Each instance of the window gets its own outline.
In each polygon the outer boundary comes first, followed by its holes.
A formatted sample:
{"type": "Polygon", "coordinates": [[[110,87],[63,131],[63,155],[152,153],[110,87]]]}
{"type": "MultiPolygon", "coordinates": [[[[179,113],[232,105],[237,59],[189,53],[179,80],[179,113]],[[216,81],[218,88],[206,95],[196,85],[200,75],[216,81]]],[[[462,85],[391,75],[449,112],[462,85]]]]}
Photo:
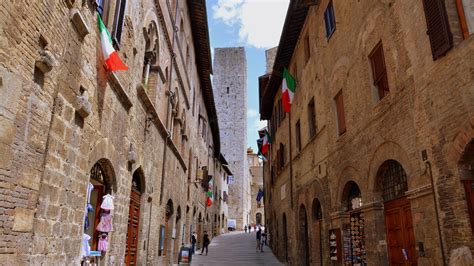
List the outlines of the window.
{"type": "Polygon", "coordinates": [[[435,60],[444,55],[453,47],[453,39],[452,34],[450,30],[448,19],[446,11],[444,4],[444,0],[423,0],[423,3],[427,25],[427,33],[429,36],[433,59],[435,60]]]}
{"type": "Polygon", "coordinates": [[[230,88],[228,87],[225,89],[227,90],[227,94],[229,94],[229,92],[230,88]]]}
{"type": "Polygon", "coordinates": [[[301,151],[301,131],[300,120],[298,120],[295,127],[296,134],[295,138],[296,136],[296,145],[297,151],[301,151]]]}
{"type": "Polygon", "coordinates": [[[474,33],[474,12],[472,12],[474,5],[472,4],[472,0],[456,0],[456,4],[460,22],[461,30],[462,30],[463,38],[466,39],[470,36],[469,35],[474,33]]]}
{"type": "Polygon", "coordinates": [[[308,105],[308,119],[309,135],[311,139],[316,134],[317,130],[316,123],[316,119],[315,104],[314,99],[311,99],[310,103],[308,105]]]}
{"type": "Polygon", "coordinates": [[[207,124],[205,120],[203,118],[202,129],[202,136],[205,140],[206,139],[207,133],[207,124]]]}
{"type": "Polygon", "coordinates": [[[324,16],[326,28],[326,37],[329,39],[332,35],[334,32],[336,27],[336,23],[335,18],[333,5],[332,1],[330,1],[325,11],[324,16]]]}
{"type": "Polygon", "coordinates": [[[338,92],[334,99],[336,106],[337,121],[338,129],[338,134],[341,135],[346,132],[346,127],[344,110],[343,97],[342,90],[338,92]]]}
{"type": "Polygon", "coordinates": [[[43,88],[44,84],[45,75],[43,71],[37,66],[35,66],[34,69],[34,76],[33,74],[34,79],[33,79],[35,84],[37,84],[41,87],[39,88],[43,88]]]}
{"type": "Polygon", "coordinates": [[[389,89],[387,75],[385,62],[382,42],[379,42],[372,51],[369,56],[370,62],[371,62],[372,72],[375,87],[377,87],[379,99],[380,100],[385,97],[389,93],[389,89]]]}
{"type": "Polygon", "coordinates": [[[305,62],[306,64],[309,60],[311,56],[310,44],[309,39],[309,34],[305,36],[304,42],[305,62]]]}
{"type": "Polygon", "coordinates": [[[389,201],[401,197],[405,196],[405,192],[408,190],[407,177],[406,173],[401,165],[397,161],[393,160],[386,160],[380,167],[377,174],[377,177],[382,184],[383,196],[384,201],[389,201]]]}
{"type": "Polygon", "coordinates": [[[104,23],[106,23],[104,17],[104,15],[105,11],[104,13],[106,6],[107,6],[105,2],[107,1],[105,0],[95,0],[96,9],[100,16],[104,21],[104,23]]]}
{"type": "Polygon", "coordinates": [[[120,43],[123,30],[124,18],[125,16],[126,0],[117,0],[116,5],[115,20],[114,25],[113,34],[112,38],[117,47],[120,43]]]}
{"type": "Polygon", "coordinates": [[[285,165],[285,151],[284,146],[281,142],[280,144],[279,155],[279,164],[281,170],[285,165]]]}

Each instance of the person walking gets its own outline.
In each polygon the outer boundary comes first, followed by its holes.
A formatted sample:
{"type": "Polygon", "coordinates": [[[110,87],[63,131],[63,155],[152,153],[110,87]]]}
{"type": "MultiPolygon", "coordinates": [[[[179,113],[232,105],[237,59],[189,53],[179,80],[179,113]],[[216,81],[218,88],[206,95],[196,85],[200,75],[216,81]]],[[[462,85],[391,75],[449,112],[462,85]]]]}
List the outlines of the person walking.
{"type": "Polygon", "coordinates": [[[204,231],[203,242],[203,246],[201,250],[201,254],[199,255],[202,255],[204,251],[205,248],[206,250],[206,257],[208,254],[208,247],[210,243],[209,234],[208,236],[207,231],[204,231]]]}
{"type": "Polygon", "coordinates": [[[245,225],[244,228],[245,233],[247,233],[247,225],[245,225]]]}
{"type": "Polygon", "coordinates": [[[194,254],[195,252],[195,248],[197,240],[197,235],[195,231],[192,234],[191,238],[191,242],[192,246],[191,249],[192,249],[191,253],[194,254]]]}
{"type": "Polygon", "coordinates": [[[267,245],[267,237],[266,228],[261,235],[260,247],[260,251],[263,252],[264,252],[263,249],[264,245],[267,245]]]}
{"type": "Polygon", "coordinates": [[[256,252],[261,251],[261,234],[262,236],[261,231],[259,228],[258,231],[256,233],[256,252]]]}

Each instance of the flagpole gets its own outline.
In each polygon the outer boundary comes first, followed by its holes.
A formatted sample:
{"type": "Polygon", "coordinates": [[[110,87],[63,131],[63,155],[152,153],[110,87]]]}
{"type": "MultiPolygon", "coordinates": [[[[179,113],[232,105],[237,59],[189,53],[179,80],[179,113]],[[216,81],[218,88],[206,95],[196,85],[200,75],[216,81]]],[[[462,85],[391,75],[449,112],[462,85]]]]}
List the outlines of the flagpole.
{"type": "Polygon", "coordinates": [[[290,177],[290,189],[291,205],[292,210],[294,206],[293,199],[293,176],[292,157],[292,143],[291,124],[291,111],[288,113],[289,119],[288,118],[289,124],[289,159],[290,177]]]}

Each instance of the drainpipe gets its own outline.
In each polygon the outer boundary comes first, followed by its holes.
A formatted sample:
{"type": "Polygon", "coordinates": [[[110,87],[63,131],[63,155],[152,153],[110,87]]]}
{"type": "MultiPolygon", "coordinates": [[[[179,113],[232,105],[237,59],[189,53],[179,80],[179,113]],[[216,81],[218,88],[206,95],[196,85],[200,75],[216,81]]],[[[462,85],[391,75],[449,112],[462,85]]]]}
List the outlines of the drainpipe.
{"type": "Polygon", "coordinates": [[[168,147],[167,147],[169,139],[171,138],[171,133],[169,128],[170,120],[170,108],[174,97],[174,93],[172,91],[172,86],[173,68],[174,64],[173,63],[176,58],[176,55],[174,51],[175,44],[176,34],[178,30],[176,23],[177,18],[179,9],[179,0],[176,0],[176,5],[174,25],[173,31],[172,46],[172,58],[170,62],[170,71],[168,81],[168,93],[169,95],[167,108],[166,123],[167,135],[165,141],[164,149],[163,154],[162,175],[160,189],[160,206],[163,202],[164,182],[166,174],[166,163],[167,153],[168,147]]]}
{"type": "Polygon", "coordinates": [[[425,172],[428,171],[430,178],[432,189],[433,201],[434,205],[437,224],[437,228],[439,239],[439,241],[441,252],[443,263],[444,266],[447,266],[447,260],[444,247],[444,241],[443,236],[441,230],[440,220],[438,206],[437,201],[438,203],[435,187],[434,180],[432,172],[432,166],[430,162],[429,161],[425,161],[425,172]]]}
{"type": "Polygon", "coordinates": [[[147,239],[146,255],[147,265],[149,265],[149,255],[150,237],[152,213],[152,207],[153,203],[152,202],[152,197],[148,197],[147,201],[148,201],[150,205],[149,216],[148,228],[147,239]]]}

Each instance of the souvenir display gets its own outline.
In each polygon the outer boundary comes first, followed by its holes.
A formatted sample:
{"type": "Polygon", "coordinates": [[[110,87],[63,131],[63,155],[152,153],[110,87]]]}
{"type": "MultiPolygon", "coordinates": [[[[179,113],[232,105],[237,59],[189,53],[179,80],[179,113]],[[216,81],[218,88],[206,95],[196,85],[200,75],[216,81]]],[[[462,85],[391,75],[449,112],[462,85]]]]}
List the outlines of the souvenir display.
{"type": "Polygon", "coordinates": [[[350,219],[350,230],[351,248],[352,250],[351,255],[352,265],[367,265],[367,256],[365,247],[364,230],[365,225],[362,213],[358,213],[354,214],[351,214],[350,219]]]}
{"type": "Polygon", "coordinates": [[[340,256],[341,252],[340,247],[340,241],[341,239],[340,234],[340,230],[338,229],[331,229],[333,230],[329,230],[329,244],[330,260],[332,261],[336,261],[340,260],[340,256]]]}

